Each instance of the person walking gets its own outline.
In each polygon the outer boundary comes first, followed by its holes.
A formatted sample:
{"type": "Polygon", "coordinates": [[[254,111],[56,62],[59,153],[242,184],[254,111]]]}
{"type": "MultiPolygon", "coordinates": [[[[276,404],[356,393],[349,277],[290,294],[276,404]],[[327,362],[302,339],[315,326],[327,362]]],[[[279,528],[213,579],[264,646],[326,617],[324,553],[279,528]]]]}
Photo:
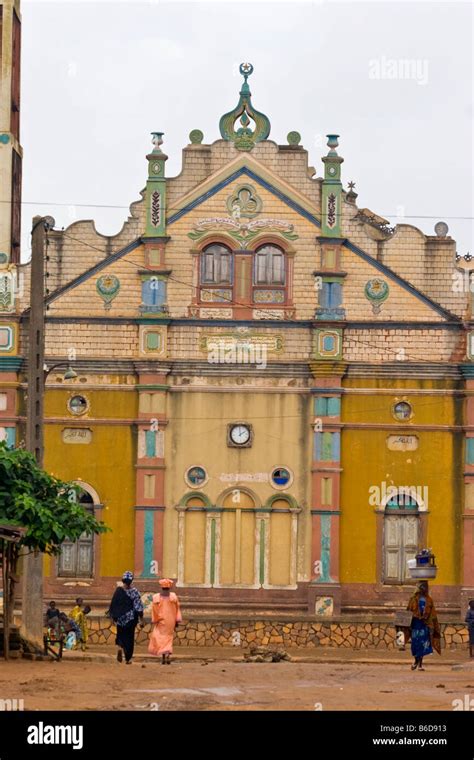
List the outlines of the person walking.
{"type": "Polygon", "coordinates": [[[122,662],[124,657],[126,664],[131,664],[134,650],[135,638],[135,629],[138,623],[143,628],[143,614],[144,610],[139,591],[132,585],[133,579],[133,573],[127,570],[122,577],[122,585],[117,587],[112,598],[109,610],[109,615],[116,624],[117,629],[116,644],[118,646],[117,657],[117,662],[122,662]]]}
{"type": "Polygon", "coordinates": [[[173,640],[175,628],[182,620],[179,601],[176,593],[172,592],[173,581],[166,578],[159,581],[161,589],[160,593],[155,594],[152,599],[152,631],[148,648],[149,653],[156,656],[162,655],[162,664],[170,664],[170,657],[173,651],[173,640]]]}
{"type": "Polygon", "coordinates": [[[469,636],[469,648],[470,658],[474,658],[474,600],[469,600],[469,607],[465,619],[465,621],[467,624],[469,636]]]}
{"type": "Polygon", "coordinates": [[[440,628],[435,607],[432,599],[428,592],[428,582],[422,581],[417,584],[417,590],[414,595],[410,598],[407,608],[413,615],[410,629],[411,635],[411,650],[414,658],[414,662],[410,669],[415,670],[426,670],[423,666],[423,658],[432,653],[434,648],[441,655],[440,638],[440,628]]]}

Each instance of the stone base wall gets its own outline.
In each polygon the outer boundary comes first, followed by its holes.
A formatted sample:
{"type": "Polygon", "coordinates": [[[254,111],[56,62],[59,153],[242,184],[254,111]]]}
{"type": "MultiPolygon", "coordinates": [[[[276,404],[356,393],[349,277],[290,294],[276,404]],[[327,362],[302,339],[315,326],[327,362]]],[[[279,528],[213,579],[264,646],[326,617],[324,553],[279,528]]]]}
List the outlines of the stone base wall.
{"type": "MultiPolygon", "coordinates": [[[[292,622],[252,620],[252,621],[195,619],[187,621],[178,627],[175,637],[175,646],[215,646],[245,648],[256,645],[261,646],[299,647],[304,648],[331,647],[342,647],[354,649],[397,649],[395,628],[392,622],[330,622],[314,621],[292,622]]],[[[451,650],[467,647],[469,638],[466,626],[461,623],[441,623],[442,647],[451,650]]],[[[103,617],[89,619],[89,642],[93,644],[114,643],[116,629],[109,619],[103,617]]],[[[137,643],[146,642],[152,626],[148,622],[144,629],[137,631],[137,643]]]]}

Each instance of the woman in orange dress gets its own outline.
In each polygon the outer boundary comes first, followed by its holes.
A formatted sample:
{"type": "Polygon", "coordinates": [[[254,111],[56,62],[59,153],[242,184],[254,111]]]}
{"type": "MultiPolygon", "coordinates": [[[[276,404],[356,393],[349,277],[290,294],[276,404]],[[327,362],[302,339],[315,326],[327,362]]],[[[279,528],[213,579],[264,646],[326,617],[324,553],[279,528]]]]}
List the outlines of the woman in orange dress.
{"type": "Polygon", "coordinates": [[[162,658],[162,664],[170,664],[170,656],[173,651],[173,640],[175,628],[182,620],[179,602],[177,595],[171,591],[173,585],[173,581],[169,579],[163,579],[159,581],[161,592],[153,596],[152,601],[152,621],[153,629],[150,638],[148,649],[150,654],[158,656],[161,654],[162,658]]]}

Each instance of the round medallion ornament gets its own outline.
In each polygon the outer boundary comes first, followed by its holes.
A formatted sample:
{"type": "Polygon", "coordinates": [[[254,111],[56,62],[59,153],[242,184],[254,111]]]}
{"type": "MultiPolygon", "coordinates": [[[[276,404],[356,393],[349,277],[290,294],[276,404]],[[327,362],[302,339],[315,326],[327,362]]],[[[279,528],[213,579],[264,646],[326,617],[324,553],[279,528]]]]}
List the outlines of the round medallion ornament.
{"type": "Polygon", "coordinates": [[[103,300],[106,309],[110,309],[112,300],[116,297],[120,289],[120,280],[114,275],[107,274],[109,275],[104,275],[98,278],[96,282],[96,288],[98,293],[103,300]]]}
{"type": "Polygon", "coordinates": [[[203,140],[204,136],[203,132],[201,130],[197,129],[193,129],[189,134],[189,139],[192,145],[193,144],[201,144],[203,140]]]}
{"type": "Polygon", "coordinates": [[[389,294],[389,288],[388,283],[384,280],[377,278],[368,281],[365,286],[365,294],[368,299],[377,303],[380,303],[386,300],[389,294]]]}
{"type": "Polygon", "coordinates": [[[435,232],[437,236],[441,238],[445,238],[446,237],[449,230],[448,226],[445,222],[441,221],[440,221],[435,224],[434,229],[435,232]]]}
{"type": "Polygon", "coordinates": [[[333,176],[334,175],[336,174],[336,167],[334,166],[330,166],[328,169],[328,173],[333,176]]]}
{"type": "Polygon", "coordinates": [[[287,140],[289,144],[289,145],[296,146],[301,142],[301,134],[296,131],[290,131],[287,136],[287,140]]]}
{"type": "Polygon", "coordinates": [[[0,265],[3,264],[7,263],[8,259],[8,255],[4,252],[0,252],[0,265]]]}

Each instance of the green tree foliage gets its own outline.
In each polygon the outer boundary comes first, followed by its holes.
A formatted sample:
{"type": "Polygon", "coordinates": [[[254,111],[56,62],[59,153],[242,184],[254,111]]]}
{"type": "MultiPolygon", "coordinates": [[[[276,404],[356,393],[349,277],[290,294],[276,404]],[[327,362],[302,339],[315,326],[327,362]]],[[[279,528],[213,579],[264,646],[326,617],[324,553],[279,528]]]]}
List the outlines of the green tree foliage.
{"type": "Polygon", "coordinates": [[[92,514],[85,509],[78,499],[80,488],[73,484],[64,482],[47,473],[38,466],[32,454],[23,449],[9,449],[4,442],[0,444],[0,521],[12,521],[28,529],[19,545],[51,555],[59,554],[63,540],[76,541],[82,533],[97,534],[109,530],[103,522],[98,522],[92,514]]]}
{"type": "Polygon", "coordinates": [[[10,527],[21,527],[27,530],[17,542],[0,538],[0,556],[3,586],[3,625],[4,657],[9,658],[9,633],[13,615],[16,587],[19,580],[18,565],[20,557],[32,551],[55,555],[59,554],[63,540],[75,541],[83,534],[98,534],[109,530],[105,524],[97,521],[93,515],[84,508],[78,498],[81,489],[76,485],[61,481],[40,468],[32,454],[23,449],[10,449],[3,441],[0,445],[0,524],[10,527]]]}

